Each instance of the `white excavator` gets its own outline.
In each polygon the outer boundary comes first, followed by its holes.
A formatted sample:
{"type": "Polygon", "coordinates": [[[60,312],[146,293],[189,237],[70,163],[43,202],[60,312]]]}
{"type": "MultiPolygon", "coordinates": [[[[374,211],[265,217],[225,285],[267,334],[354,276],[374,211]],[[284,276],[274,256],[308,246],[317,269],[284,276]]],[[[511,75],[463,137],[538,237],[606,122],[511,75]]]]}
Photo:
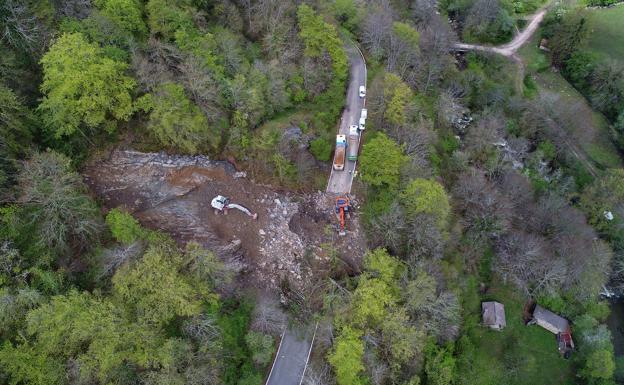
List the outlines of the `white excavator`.
{"type": "Polygon", "coordinates": [[[246,214],[254,219],[257,219],[258,215],[257,213],[253,213],[247,208],[241,205],[230,202],[229,198],[225,197],[221,195],[219,195],[212,199],[211,205],[214,209],[216,214],[222,213],[225,215],[227,215],[229,209],[236,209],[246,214]]]}

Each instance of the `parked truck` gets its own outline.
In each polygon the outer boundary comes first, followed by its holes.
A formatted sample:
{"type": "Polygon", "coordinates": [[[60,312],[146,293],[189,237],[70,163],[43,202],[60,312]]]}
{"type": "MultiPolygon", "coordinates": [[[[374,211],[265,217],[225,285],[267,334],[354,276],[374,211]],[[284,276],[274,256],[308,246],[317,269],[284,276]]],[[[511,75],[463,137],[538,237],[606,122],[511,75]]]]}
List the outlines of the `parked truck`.
{"type": "Polygon", "coordinates": [[[348,154],[347,158],[351,161],[355,161],[357,160],[359,145],[359,134],[357,125],[351,125],[350,127],[348,139],[348,154]]]}
{"type": "Polygon", "coordinates": [[[338,171],[342,171],[344,168],[346,152],[347,143],[345,135],[337,135],[336,141],[336,145],[334,157],[334,161],[333,168],[338,171]]]}

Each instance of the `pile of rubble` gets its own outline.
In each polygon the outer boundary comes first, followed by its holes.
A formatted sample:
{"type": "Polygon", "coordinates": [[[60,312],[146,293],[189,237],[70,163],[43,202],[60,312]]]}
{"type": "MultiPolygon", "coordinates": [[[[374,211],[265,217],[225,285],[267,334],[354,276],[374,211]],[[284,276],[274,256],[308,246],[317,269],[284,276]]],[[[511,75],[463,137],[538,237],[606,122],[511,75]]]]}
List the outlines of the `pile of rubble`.
{"type": "Polygon", "coordinates": [[[229,162],[213,161],[204,156],[171,156],[161,153],[142,153],[134,151],[114,151],[108,158],[96,162],[86,167],[83,174],[89,186],[107,208],[123,207],[134,215],[144,226],[166,232],[182,245],[190,241],[195,241],[216,252],[226,263],[242,273],[246,284],[278,289],[284,279],[294,287],[304,285],[314,273],[314,268],[325,264],[325,271],[330,259],[323,247],[328,244],[347,258],[357,261],[364,254],[364,241],[355,216],[349,221],[347,237],[338,237],[333,228],[337,223],[333,209],[335,196],[320,192],[308,195],[300,195],[279,193],[269,187],[256,184],[247,179],[244,172],[237,172],[229,162]],[[258,214],[258,219],[254,220],[236,210],[231,210],[228,215],[216,214],[209,203],[216,195],[222,195],[258,214]]]}

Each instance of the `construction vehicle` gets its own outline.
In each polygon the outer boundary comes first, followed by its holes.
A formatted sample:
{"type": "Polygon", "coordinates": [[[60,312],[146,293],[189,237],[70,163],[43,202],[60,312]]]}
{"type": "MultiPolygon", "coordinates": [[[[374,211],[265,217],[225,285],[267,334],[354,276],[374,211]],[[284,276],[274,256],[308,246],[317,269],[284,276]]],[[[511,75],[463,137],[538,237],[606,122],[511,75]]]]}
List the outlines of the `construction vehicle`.
{"type": "Polygon", "coordinates": [[[215,214],[224,213],[222,214],[227,215],[229,209],[236,209],[257,220],[258,215],[257,213],[253,213],[247,208],[239,204],[231,203],[229,199],[221,195],[217,195],[211,202],[211,206],[215,209],[215,214]]]}
{"type": "Polygon", "coordinates": [[[335,151],[333,168],[338,171],[342,171],[344,168],[346,152],[347,143],[345,135],[337,135],[336,142],[336,147],[335,151]]]}
{"type": "Polygon", "coordinates": [[[359,134],[357,125],[351,125],[349,130],[348,143],[348,154],[347,158],[351,161],[355,161],[357,160],[359,144],[359,134]]]}
{"type": "Polygon", "coordinates": [[[335,213],[338,218],[339,222],[339,230],[338,232],[340,236],[346,235],[346,228],[345,223],[346,219],[350,218],[350,214],[351,208],[349,198],[345,196],[340,197],[336,198],[335,209],[335,213]]]}

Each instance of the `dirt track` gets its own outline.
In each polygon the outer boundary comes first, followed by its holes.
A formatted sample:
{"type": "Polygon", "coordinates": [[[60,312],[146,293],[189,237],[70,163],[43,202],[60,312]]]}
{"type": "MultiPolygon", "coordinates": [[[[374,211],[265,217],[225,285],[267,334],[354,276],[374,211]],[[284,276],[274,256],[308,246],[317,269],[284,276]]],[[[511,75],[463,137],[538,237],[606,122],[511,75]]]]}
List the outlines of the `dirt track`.
{"type": "Polygon", "coordinates": [[[84,171],[85,180],[106,208],[125,207],[146,227],[161,230],[170,234],[181,244],[194,240],[215,251],[228,263],[242,272],[244,280],[264,288],[276,289],[285,278],[294,286],[304,285],[317,270],[327,270],[323,267],[331,261],[325,243],[333,244],[355,269],[365,247],[363,236],[358,229],[357,216],[350,222],[351,230],[345,237],[338,237],[333,229],[336,223],[332,208],[332,196],[321,193],[311,195],[279,194],[270,187],[253,183],[226,162],[211,161],[205,157],[176,156],[130,151],[114,151],[108,158],[89,165],[84,171]],[[210,205],[212,197],[221,194],[259,214],[255,221],[238,210],[230,210],[228,215],[216,215],[210,205]]]}
{"type": "Polygon", "coordinates": [[[498,46],[493,46],[459,43],[455,44],[455,48],[459,50],[475,50],[491,52],[500,54],[504,56],[511,57],[515,55],[518,49],[524,45],[532,36],[539,26],[547,11],[546,6],[530,17],[530,21],[527,27],[522,32],[515,36],[511,42],[498,46]]]}

